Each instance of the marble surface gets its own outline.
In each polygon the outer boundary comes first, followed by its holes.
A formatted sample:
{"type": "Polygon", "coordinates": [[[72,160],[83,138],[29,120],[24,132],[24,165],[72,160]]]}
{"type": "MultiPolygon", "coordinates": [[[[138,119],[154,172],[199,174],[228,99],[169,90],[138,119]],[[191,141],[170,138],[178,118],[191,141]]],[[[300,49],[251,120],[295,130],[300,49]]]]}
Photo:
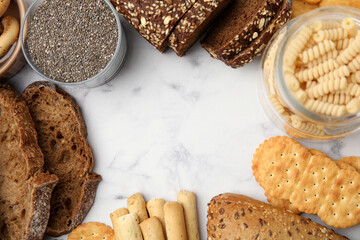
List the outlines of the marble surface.
{"type": "MultiPolygon", "coordinates": [[[[111,225],[109,214],[117,208],[126,206],[126,198],[136,192],[142,192],[147,201],[153,198],[163,198],[167,200],[176,200],[177,193],[181,188],[193,191],[197,194],[201,234],[201,239],[206,239],[206,218],[207,204],[213,196],[226,192],[240,193],[265,201],[263,190],[254,179],[251,169],[252,156],[256,148],[267,138],[283,134],[264,113],[258,98],[257,86],[260,76],[259,59],[243,68],[234,70],[215,60],[197,43],[182,59],[169,50],[164,55],[158,52],[139,35],[130,25],[123,21],[128,41],[128,53],[122,71],[108,84],[92,89],[83,89],[65,88],[75,98],[81,109],[88,127],[88,139],[93,149],[95,160],[94,171],[102,175],[103,179],[98,189],[95,202],[84,222],[97,221],[111,225]]],[[[351,155],[360,156],[360,133],[341,140],[319,143],[301,142],[308,147],[314,147],[336,159],[351,155]]],[[[33,81],[43,80],[28,66],[7,82],[20,92],[33,81]]],[[[360,239],[360,225],[349,229],[335,230],[351,239],[360,239]]],[[[310,216],[314,221],[324,224],[315,216],[310,216]]],[[[67,239],[65,236],[47,239],[67,239]]]]}

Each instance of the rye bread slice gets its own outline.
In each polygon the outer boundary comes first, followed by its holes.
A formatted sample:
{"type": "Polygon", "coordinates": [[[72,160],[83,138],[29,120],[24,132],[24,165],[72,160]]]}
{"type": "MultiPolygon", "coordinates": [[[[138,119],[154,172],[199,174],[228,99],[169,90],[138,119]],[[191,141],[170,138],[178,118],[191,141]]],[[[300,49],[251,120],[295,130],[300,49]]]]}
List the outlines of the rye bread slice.
{"type": "Polygon", "coordinates": [[[221,15],[217,22],[201,41],[201,46],[207,50],[212,57],[222,60],[232,59],[236,55],[247,47],[251,42],[255,40],[268,25],[277,13],[280,6],[284,0],[258,0],[254,1],[242,0],[235,0],[221,15]]]}
{"type": "Polygon", "coordinates": [[[284,1],[282,6],[280,9],[277,17],[273,19],[269,26],[263,31],[257,39],[248,46],[248,48],[239,53],[236,57],[230,60],[224,62],[228,65],[234,68],[239,68],[252,61],[258,56],[260,55],[265,48],[272,37],[276,32],[290,20],[291,16],[291,5],[288,1],[284,1]]]}
{"type": "Polygon", "coordinates": [[[167,39],[173,29],[186,12],[192,7],[196,0],[140,0],[111,0],[111,2],[119,13],[130,22],[129,23],[133,25],[138,32],[157,49],[161,52],[164,52],[167,46],[167,39]]]}
{"type": "Polygon", "coordinates": [[[183,17],[180,21],[176,26],[173,32],[170,34],[169,39],[168,46],[174,50],[178,56],[183,56],[186,52],[201,36],[204,32],[209,26],[228,5],[232,0],[198,0],[192,7],[183,17]]]}
{"type": "Polygon", "coordinates": [[[27,106],[25,102],[16,91],[6,84],[0,84],[0,239],[7,240],[17,240],[21,239],[32,240],[37,240],[43,238],[48,221],[50,210],[50,200],[52,191],[58,180],[56,176],[41,172],[44,162],[43,155],[37,143],[37,134],[27,106]]]}
{"type": "Polygon", "coordinates": [[[54,190],[51,201],[50,217],[46,233],[52,236],[59,236],[69,232],[81,223],[93,204],[97,187],[101,180],[101,176],[91,172],[93,167],[93,156],[92,151],[86,139],[87,134],[86,127],[84,120],[77,105],[72,97],[54,84],[43,82],[35,82],[27,87],[23,93],[23,97],[29,107],[30,112],[35,124],[38,135],[39,146],[43,152],[45,160],[44,169],[59,176],[59,182],[54,190]]]}

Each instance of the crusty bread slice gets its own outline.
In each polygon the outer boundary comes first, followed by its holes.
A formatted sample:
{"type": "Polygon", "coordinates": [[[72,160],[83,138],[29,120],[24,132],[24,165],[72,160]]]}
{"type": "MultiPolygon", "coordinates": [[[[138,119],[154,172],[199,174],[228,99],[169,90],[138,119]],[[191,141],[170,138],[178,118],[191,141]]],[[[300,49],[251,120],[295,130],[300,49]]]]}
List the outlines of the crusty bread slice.
{"type": "Polygon", "coordinates": [[[291,5],[289,1],[284,1],[281,7],[277,16],[272,19],[269,25],[262,31],[257,39],[250,44],[247,48],[240,52],[233,58],[228,60],[224,60],[225,64],[226,64],[234,68],[238,68],[243,66],[252,61],[258,56],[260,55],[267,45],[275,33],[290,20],[291,16],[291,5]]]}
{"type": "Polygon", "coordinates": [[[215,24],[201,41],[201,45],[209,52],[212,57],[219,59],[223,61],[231,59],[240,52],[247,48],[250,43],[253,42],[268,25],[273,17],[277,15],[279,8],[285,0],[255,0],[251,1],[245,0],[234,0],[229,6],[221,15],[215,24]]]}
{"type": "Polygon", "coordinates": [[[38,141],[45,158],[44,168],[50,172],[56,174],[59,178],[59,182],[54,190],[51,202],[51,209],[49,223],[46,233],[53,236],[59,236],[69,232],[81,223],[93,204],[97,187],[101,180],[101,176],[91,172],[93,167],[93,156],[92,151],[86,139],[87,133],[85,123],[78,107],[72,97],[54,84],[43,82],[35,82],[27,87],[23,93],[23,97],[28,105],[39,137],[38,141]]]}
{"type": "Polygon", "coordinates": [[[232,0],[198,0],[182,18],[176,26],[173,31],[170,35],[168,41],[168,46],[174,50],[178,56],[183,56],[186,52],[201,36],[213,22],[218,16],[228,5],[232,0]]]}
{"type": "Polygon", "coordinates": [[[47,225],[50,211],[50,200],[52,191],[58,180],[56,176],[41,172],[44,161],[43,156],[37,142],[37,135],[27,106],[25,102],[16,91],[6,84],[0,84],[0,239],[6,240],[33,239],[42,239],[47,225]]]}
{"type": "Polygon", "coordinates": [[[133,25],[136,30],[150,43],[161,52],[165,51],[167,47],[167,39],[170,34],[178,22],[187,11],[192,7],[196,0],[144,0],[140,1],[136,0],[111,0],[111,2],[118,12],[133,25]]]}

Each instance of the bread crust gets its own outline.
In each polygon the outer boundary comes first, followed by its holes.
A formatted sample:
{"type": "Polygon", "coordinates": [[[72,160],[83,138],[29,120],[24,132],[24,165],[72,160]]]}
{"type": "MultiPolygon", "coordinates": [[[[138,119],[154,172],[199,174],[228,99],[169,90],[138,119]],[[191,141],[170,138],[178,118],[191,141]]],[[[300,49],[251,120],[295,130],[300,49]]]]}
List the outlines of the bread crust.
{"type": "MultiPolygon", "coordinates": [[[[91,148],[86,140],[87,134],[86,125],[80,110],[75,101],[71,96],[53,83],[45,82],[34,82],[27,87],[23,92],[23,96],[30,109],[30,112],[35,121],[35,126],[39,135],[39,141],[44,141],[39,143],[40,147],[47,146],[47,133],[43,132],[42,123],[38,118],[43,112],[37,110],[36,104],[42,108],[42,102],[35,103],[34,96],[41,96],[45,98],[56,102],[59,101],[65,104],[67,109],[59,109],[59,113],[69,111],[69,121],[75,126],[77,130],[73,132],[80,143],[84,144],[82,148],[87,157],[80,156],[78,152],[70,152],[70,159],[82,158],[84,163],[81,169],[73,169],[80,172],[79,176],[75,176],[71,178],[75,180],[66,180],[58,171],[52,160],[50,156],[54,151],[64,151],[69,149],[69,143],[66,136],[64,136],[64,143],[56,145],[61,149],[53,150],[48,148],[43,150],[45,157],[45,169],[59,176],[59,184],[55,189],[51,200],[52,208],[48,227],[46,233],[52,236],[60,236],[69,232],[81,223],[90,209],[94,202],[97,186],[102,179],[101,176],[91,172],[93,167],[93,156],[91,148]],[[70,209],[66,209],[66,205],[62,206],[62,210],[57,211],[55,205],[60,203],[67,204],[60,197],[64,195],[59,191],[65,191],[70,184],[73,193],[69,195],[78,195],[71,199],[70,209]],[[58,213],[62,213],[62,219],[59,221],[58,213]],[[68,216],[66,220],[63,216],[68,216]]],[[[53,121],[50,114],[44,117],[49,121],[53,121]]],[[[69,163],[70,167],[74,168],[77,166],[72,166],[70,161],[69,163]]]]}
{"type": "Polygon", "coordinates": [[[337,234],[333,231],[327,228],[295,214],[283,209],[276,208],[268,204],[243,195],[229,193],[225,193],[215,197],[210,201],[208,210],[207,223],[208,240],[223,239],[309,239],[330,239],[335,240],[340,239],[349,239],[337,234]]]}
{"type": "Polygon", "coordinates": [[[28,240],[35,240],[42,239],[45,233],[49,218],[50,214],[50,201],[52,192],[58,181],[56,175],[45,173],[38,172],[30,181],[32,187],[31,191],[32,199],[32,211],[31,220],[28,226],[28,233],[25,239],[28,240]]]}
{"type": "MultiPolygon", "coordinates": [[[[18,130],[19,144],[18,149],[11,149],[7,147],[6,151],[11,151],[21,156],[25,161],[25,173],[22,169],[23,176],[13,176],[17,181],[13,187],[18,191],[22,191],[21,199],[17,199],[18,204],[15,206],[10,205],[9,207],[24,208],[23,216],[19,219],[25,218],[17,223],[23,226],[18,226],[17,230],[9,229],[7,234],[14,234],[10,236],[4,235],[0,232],[0,238],[9,239],[18,239],[35,240],[43,238],[49,217],[50,211],[50,204],[51,194],[53,189],[57,183],[58,179],[55,175],[51,175],[46,173],[42,173],[42,169],[44,161],[40,148],[37,143],[37,136],[31,116],[25,102],[16,91],[6,84],[0,84],[0,114],[8,114],[7,120],[10,125],[14,124],[18,130]],[[21,186],[20,190],[15,186],[21,186]],[[14,236],[15,230],[18,235],[14,236]]],[[[11,172],[15,174],[21,166],[16,165],[13,169],[3,169],[4,173],[11,172]]],[[[0,222],[11,228],[11,225],[7,225],[8,218],[13,217],[5,214],[4,219],[0,219],[0,222]]],[[[6,193],[7,196],[3,196],[2,200],[11,204],[11,193],[6,193]],[[8,200],[4,198],[10,197],[8,200]]],[[[12,184],[11,180],[4,180],[3,185],[12,184]]],[[[1,179],[10,179],[3,175],[1,179]]],[[[2,131],[1,138],[6,134],[2,131]]],[[[5,161],[2,158],[0,161],[5,161]]]]}

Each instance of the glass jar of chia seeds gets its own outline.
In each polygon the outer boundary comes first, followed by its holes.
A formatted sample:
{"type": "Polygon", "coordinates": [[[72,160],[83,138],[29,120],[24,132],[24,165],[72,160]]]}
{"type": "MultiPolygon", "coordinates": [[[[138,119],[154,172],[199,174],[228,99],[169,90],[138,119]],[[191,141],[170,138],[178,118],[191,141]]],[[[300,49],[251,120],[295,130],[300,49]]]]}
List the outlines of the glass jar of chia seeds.
{"type": "Polygon", "coordinates": [[[127,46],[125,34],[120,22],[119,15],[109,1],[105,0],[37,0],[31,5],[26,14],[20,30],[20,38],[24,55],[30,66],[44,79],[64,86],[95,87],[103,84],[114,78],[121,68],[126,54],[127,46]]]}
{"type": "Polygon", "coordinates": [[[266,113],[274,123],[292,137],[316,140],[331,140],[345,137],[360,130],[360,34],[358,30],[360,25],[360,11],[354,8],[338,6],[317,9],[294,19],[277,33],[273,37],[263,55],[261,67],[262,75],[259,86],[259,94],[260,100],[266,113]]]}

